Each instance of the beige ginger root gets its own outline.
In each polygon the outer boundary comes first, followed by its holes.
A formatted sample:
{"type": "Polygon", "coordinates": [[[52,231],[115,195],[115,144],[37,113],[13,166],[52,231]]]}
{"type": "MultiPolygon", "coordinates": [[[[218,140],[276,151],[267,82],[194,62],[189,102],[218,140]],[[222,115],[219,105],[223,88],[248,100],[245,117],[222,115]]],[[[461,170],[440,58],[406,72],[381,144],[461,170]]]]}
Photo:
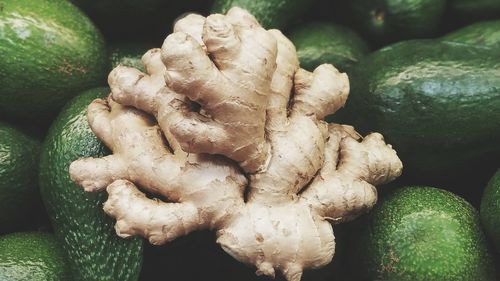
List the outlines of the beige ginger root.
{"type": "Polygon", "coordinates": [[[167,37],[161,49],[152,49],[142,57],[147,73],[119,65],[109,75],[110,95],[107,100],[95,100],[88,108],[88,121],[93,131],[114,154],[101,158],[78,159],[70,167],[71,178],[87,191],[107,190],[109,196],[103,209],[116,220],[116,233],[122,237],[142,235],[154,244],[162,244],[196,230],[211,229],[217,232],[217,241],[225,251],[238,260],[255,266],[259,275],[274,276],[277,270],[291,281],[299,281],[304,269],[322,267],[332,260],[335,248],[332,224],[352,219],[371,208],[377,200],[375,185],[386,183],[401,175],[402,165],[395,152],[377,132],[362,138],[351,126],[325,123],[322,119],[342,107],[348,97],[349,83],[346,74],[340,73],[331,65],[320,65],[313,73],[300,69],[295,49],[291,42],[277,30],[264,30],[251,14],[235,7],[225,15],[216,14],[205,17],[190,14],[177,22],[173,33],[167,37]],[[167,202],[145,197],[144,190],[166,198],[167,202]]]}

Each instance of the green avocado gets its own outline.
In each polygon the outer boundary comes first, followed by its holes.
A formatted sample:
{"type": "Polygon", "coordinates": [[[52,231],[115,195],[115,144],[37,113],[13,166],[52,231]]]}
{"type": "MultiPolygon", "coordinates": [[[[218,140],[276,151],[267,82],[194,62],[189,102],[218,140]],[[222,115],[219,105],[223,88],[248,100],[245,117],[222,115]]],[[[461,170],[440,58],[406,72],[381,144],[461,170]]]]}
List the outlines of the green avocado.
{"type": "Polygon", "coordinates": [[[62,106],[77,92],[104,84],[109,67],[103,37],[88,18],[76,7],[67,1],[63,0],[0,0],[0,86],[0,116],[15,121],[19,119],[27,119],[37,121],[41,119],[53,120],[62,106]]]}
{"type": "Polygon", "coordinates": [[[479,214],[468,202],[450,192],[436,188],[419,186],[407,186],[396,190],[381,200],[369,214],[358,221],[351,229],[352,233],[350,244],[353,248],[350,257],[351,268],[355,268],[355,275],[359,276],[360,280],[429,281],[492,281],[497,279],[492,253],[481,228],[479,214]]]}
{"type": "Polygon", "coordinates": [[[0,233],[6,233],[21,229],[31,222],[34,216],[41,208],[40,196],[38,188],[38,163],[40,148],[40,142],[7,123],[0,122],[0,233]]]}
{"type": "Polygon", "coordinates": [[[500,53],[500,20],[493,20],[489,21],[478,22],[467,26],[452,32],[440,38],[443,41],[448,41],[461,43],[492,48],[494,48],[500,53]]]}
{"type": "Polygon", "coordinates": [[[67,259],[61,246],[53,234],[38,232],[20,232],[6,235],[0,237],[0,280],[5,281],[70,281],[72,280],[67,259]]]}
{"type": "Polygon", "coordinates": [[[321,64],[326,63],[332,64],[341,71],[345,71],[356,63],[369,52],[368,46],[355,32],[348,28],[343,26],[324,22],[318,23],[309,23],[298,27],[290,31],[288,37],[295,45],[300,62],[301,67],[307,70],[312,71],[321,64]]]}
{"type": "Polygon", "coordinates": [[[52,223],[56,236],[61,242],[69,260],[74,279],[78,281],[128,281],[137,280],[142,264],[142,238],[123,239],[117,236],[114,229],[114,220],[107,216],[102,209],[103,204],[107,197],[106,192],[100,193],[85,193],[82,188],[71,181],[68,169],[72,161],[84,157],[100,157],[109,153],[105,146],[98,140],[92,132],[87,122],[86,111],[87,106],[93,99],[106,97],[109,92],[109,88],[97,88],[82,93],[67,104],[52,125],[43,145],[40,163],[40,182],[42,198],[52,223]]]}
{"type": "Polygon", "coordinates": [[[126,42],[122,43],[114,43],[109,46],[109,57],[112,69],[120,65],[132,67],[144,72],[145,71],[144,66],[141,59],[146,52],[154,47],[154,43],[134,42],[126,42]]]}
{"type": "MultiPolygon", "coordinates": [[[[470,172],[474,167],[470,164],[485,157],[497,162],[494,156],[500,153],[500,57],[500,53],[489,48],[477,47],[460,43],[441,42],[432,40],[413,40],[395,44],[379,50],[362,59],[350,72],[351,91],[345,107],[334,116],[333,120],[353,125],[363,133],[374,131],[382,133],[388,143],[392,144],[405,166],[405,174],[413,174],[422,180],[424,176],[431,173],[442,178],[464,167],[470,172]]],[[[487,162],[482,162],[483,168],[487,162]]]]}
{"type": "Polygon", "coordinates": [[[486,189],[484,191],[480,207],[480,213],[482,222],[487,235],[493,242],[498,253],[500,253],[500,168],[490,180],[487,185],[486,189]]]}
{"type": "Polygon", "coordinates": [[[239,7],[249,11],[259,22],[265,29],[272,28],[280,29],[282,30],[289,26],[292,22],[297,20],[311,8],[313,7],[314,1],[304,0],[215,0],[211,12],[214,13],[221,13],[225,14],[231,7],[239,7]]]}
{"type": "Polygon", "coordinates": [[[446,0],[408,0],[404,1],[398,0],[351,0],[346,2],[346,13],[350,14],[349,21],[364,35],[375,45],[379,45],[404,39],[417,38],[424,38],[432,36],[438,32],[440,24],[446,8],[446,0]]]}

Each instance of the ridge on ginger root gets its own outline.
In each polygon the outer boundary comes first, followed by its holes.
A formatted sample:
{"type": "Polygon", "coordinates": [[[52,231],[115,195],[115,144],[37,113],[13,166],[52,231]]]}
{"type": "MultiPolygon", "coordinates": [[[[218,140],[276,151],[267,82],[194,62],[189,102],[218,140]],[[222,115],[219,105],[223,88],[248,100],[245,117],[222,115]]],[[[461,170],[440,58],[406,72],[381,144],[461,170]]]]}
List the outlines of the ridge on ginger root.
{"type": "Polygon", "coordinates": [[[95,100],[88,107],[88,122],[94,133],[113,153],[107,157],[79,159],[70,165],[71,178],[86,190],[94,192],[106,189],[109,196],[103,207],[106,213],[117,219],[115,230],[120,237],[141,235],[154,244],[162,244],[197,230],[207,229],[216,230],[218,244],[235,259],[256,266],[257,274],[274,277],[277,270],[290,281],[299,281],[304,269],[322,267],[333,259],[335,247],[332,225],[352,219],[371,208],[377,200],[376,186],[390,181],[401,175],[402,164],[395,152],[377,132],[362,138],[350,125],[328,124],[321,120],[343,106],[348,96],[349,86],[347,75],[327,64],[321,65],[311,73],[300,68],[294,46],[279,30],[264,30],[251,14],[239,8],[233,8],[226,15],[216,14],[207,17],[191,14],[179,20],[161,48],[149,50],[142,58],[147,74],[122,65],[117,67],[109,74],[110,96],[105,100],[95,100]],[[147,198],[142,190],[166,197],[168,202],[147,198]]]}

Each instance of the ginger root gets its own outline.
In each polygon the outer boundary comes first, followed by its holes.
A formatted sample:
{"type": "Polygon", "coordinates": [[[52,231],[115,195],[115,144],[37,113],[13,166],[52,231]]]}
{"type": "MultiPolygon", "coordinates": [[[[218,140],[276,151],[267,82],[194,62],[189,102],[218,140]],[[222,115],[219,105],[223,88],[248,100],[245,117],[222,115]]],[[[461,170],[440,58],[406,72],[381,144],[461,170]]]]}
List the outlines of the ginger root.
{"type": "Polygon", "coordinates": [[[154,244],[162,244],[196,230],[211,229],[217,232],[217,241],[226,252],[238,260],[256,266],[258,275],[274,276],[277,270],[291,281],[299,281],[304,269],[322,267],[332,260],[335,248],[332,224],[352,219],[371,208],[377,200],[376,185],[391,181],[401,174],[402,165],[395,152],[377,132],[362,138],[350,125],[328,124],[321,120],[343,106],[349,93],[348,77],[330,65],[321,65],[311,73],[300,68],[294,46],[279,30],[264,30],[251,14],[239,8],[233,8],[226,15],[216,14],[207,17],[188,15],[176,23],[173,33],[166,38],[161,49],[151,49],[142,58],[147,74],[129,67],[119,66],[109,74],[110,95],[107,100],[95,100],[88,106],[88,121],[94,133],[113,153],[107,157],[80,159],[70,165],[71,178],[87,191],[100,191],[106,188],[109,196],[104,206],[105,212],[116,219],[116,233],[122,237],[141,235],[154,244]],[[147,198],[142,190],[161,195],[166,201],[147,198]]]}

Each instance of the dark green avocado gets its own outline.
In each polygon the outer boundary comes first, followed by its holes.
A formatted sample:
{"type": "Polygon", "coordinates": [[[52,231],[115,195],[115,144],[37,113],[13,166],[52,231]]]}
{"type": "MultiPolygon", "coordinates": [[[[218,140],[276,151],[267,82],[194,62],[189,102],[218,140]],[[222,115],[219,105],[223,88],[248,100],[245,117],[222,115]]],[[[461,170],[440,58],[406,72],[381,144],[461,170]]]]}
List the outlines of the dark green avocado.
{"type": "Polygon", "coordinates": [[[347,10],[345,13],[350,13],[349,21],[365,36],[375,45],[379,45],[411,38],[426,38],[434,35],[439,31],[439,27],[446,8],[446,0],[408,0],[404,1],[398,0],[351,0],[346,2],[347,10]]]}
{"type": "Polygon", "coordinates": [[[109,46],[109,57],[112,69],[119,65],[127,66],[128,67],[132,67],[144,72],[145,71],[144,66],[141,59],[144,54],[150,49],[154,47],[154,43],[134,42],[122,42],[118,43],[114,43],[109,46]]]}
{"type": "Polygon", "coordinates": [[[313,7],[314,1],[306,0],[215,0],[211,10],[212,13],[221,13],[225,14],[229,9],[236,6],[248,10],[259,22],[264,28],[275,28],[283,30],[285,28],[289,26],[292,21],[295,21],[305,14],[309,9],[313,7]]]}
{"type": "Polygon", "coordinates": [[[40,182],[42,198],[52,223],[56,236],[61,242],[69,260],[73,277],[78,281],[133,281],[137,280],[142,264],[142,238],[123,239],[117,236],[114,229],[114,220],[106,215],[102,209],[103,204],[107,197],[106,192],[98,193],[85,193],[82,188],[71,181],[68,169],[72,161],[84,157],[100,157],[109,153],[105,146],[97,139],[89,127],[86,116],[86,108],[93,99],[106,97],[109,92],[109,88],[96,88],[82,93],[67,104],[50,128],[49,133],[43,145],[40,163],[40,182]]]}
{"type": "Polygon", "coordinates": [[[20,232],[6,235],[0,237],[0,280],[5,281],[70,281],[72,280],[67,259],[60,244],[52,234],[39,232],[20,232]]]}
{"type": "Polygon", "coordinates": [[[37,213],[42,209],[41,204],[38,186],[38,162],[40,150],[40,142],[34,138],[24,133],[15,127],[0,121],[0,234],[19,230],[33,223],[33,219],[37,213]]]}
{"type": "Polygon", "coordinates": [[[77,93],[88,88],[100,86],[105,83],[109,66],[106,57],[106,50],[103,38],[91,21],[76,7],[67,1],[63,0],[0,0],[0,116],[15,122],[20,119],[40,122],[40,119],[46,119],[50,122],[55,117],[62,106],[77,93]]]}
{"type": "Polygon", "coordinates": [[[466,166],[468,171],[475,167],[470,165],[480,158],[487,157],[495,164],[500,148],[500,53],[489,48],[475,47],[467,44],[444,42],[429,40],[413,40],[395,44],[379,50],[364,58],[354,67],[350,74],[351,91],[345,107],[333,119],[342,123],[352,124],[363,133],[374,131],[382,133],[388,143],[392,144],[403,162],[406,174],[411,173],[421,179],[429,173],[445,176],[466,166]]]}
{"type": "Polygon", "coordinates": [[[488,245],[480,224],[479,214],[468,202],[450,192],[436,188],[419,186],[408,186],[397,189],[381,200],[368,215],[362,218],[352,227],[350,264],[351,270],[355,270],[354,274],[359,276],[360,280],[429,281],[492,281],[497,279],[492,253],[488,245]]]}
{"type": "Polygon", "coordinates": [[[449,41],[468,44],[485,47],[494,48],[500,53],[500,20],[492,20],[490,21],[484,21],[475,23],[462,28],[452,32],[440,38],[443,41],[449,41]]]}
{"type": "Polygon", "coordinates": [[[369,52],[367,44],[355,32],[348,28],[343,26],[324,22],[316,22],[302,25],[290,31],[288,37],[295,45],[300,62],[301,67],[307,70],[312,71],[321,64],[326,63],[332,64],[339,70],[344,72],[355,64],[364,56],[369,52]]]}

